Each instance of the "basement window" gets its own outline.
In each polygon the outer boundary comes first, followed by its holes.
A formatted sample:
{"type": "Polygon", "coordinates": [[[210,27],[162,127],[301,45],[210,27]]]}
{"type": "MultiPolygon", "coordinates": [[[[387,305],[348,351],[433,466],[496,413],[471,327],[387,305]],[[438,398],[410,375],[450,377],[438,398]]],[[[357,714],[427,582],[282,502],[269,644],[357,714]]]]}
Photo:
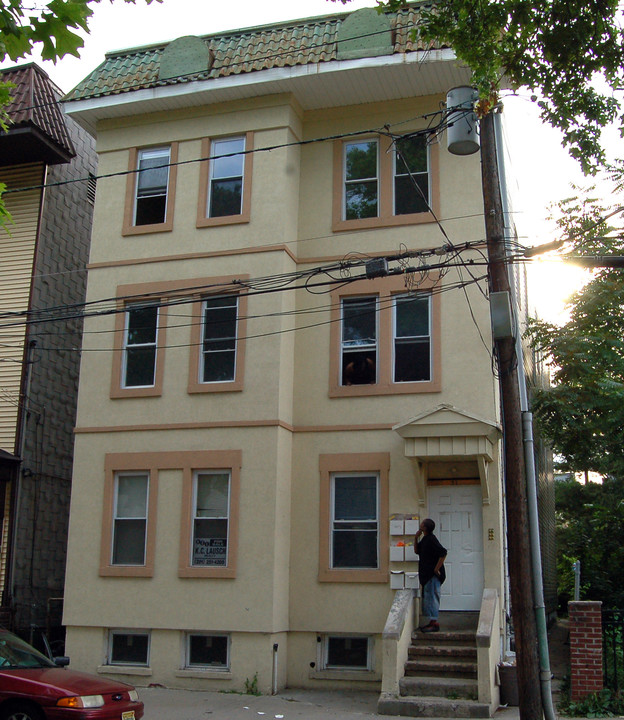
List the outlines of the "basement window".
{"type": "Polygon", "coordinates": [[[355,670],[372,671],[372,645],[371,638],[364,636],[324,636],[322,643],[322,668],[328,670],[355,670]]]}
{"type": "Polygon", "coordinates": [[[229,637],[226,635],[215,635],[200,633],[189,633],[186,637],[186,656],[185,663],[186,667],[191,669],[196,668],[202,669],[229,670],[229,637]]]}

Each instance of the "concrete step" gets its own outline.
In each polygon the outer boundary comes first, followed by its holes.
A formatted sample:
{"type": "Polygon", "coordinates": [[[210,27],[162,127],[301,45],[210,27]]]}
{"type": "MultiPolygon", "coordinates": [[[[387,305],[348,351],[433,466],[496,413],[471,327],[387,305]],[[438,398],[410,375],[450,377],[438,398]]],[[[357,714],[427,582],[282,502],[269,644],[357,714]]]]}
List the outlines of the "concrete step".
{"type": "Polygon", "coordinates": [[[399,683],[399,691],[401,696],[429,696],[442,697],[448,699],[458,699],[456,698],[475,700],[478,694],[478,683],[476,678],[426,677],[403,677],[399,683]]]}
{"type": "Polygon", "coordinates": [[[399,715],[411,717],[424,717],[435,718],[440,717],[463,718],[490,718],[489,705],[470,700],[452,699],[431,696],[415,697],[400,697],[382,693],[378,702],[377,713],[388,715],[399,715]]]}
{"type": "Polygon", "coordinates": [[[418,658],[414,659],[409,659],[405,664],[405,676],[422,676],[429,677],[433,676],[462,677],[477,677],[477,662],[470,659],[458,658],[443,658],[439,659],[435,658],[418,658]]]}
{"type": "Polygon", "coordinates": [[[412,634],[412,643],[419,644],[425,643],[430,644],[441,644],[446,643],[458,645],[465,645],[476,646],[476,635],[474,631],[464,630],[452,630],[446,631],[442,630],[435,633],[424,633],[419,630],[415,630],[412,634]]]}
{"type": "Polygon", "coordinates": [[[477,658],[477,650],[476,646],[461,646],[445,644],[411,644],[408,649],[408,653],[409,657],[457,657],[475,659],[477,658]]]}

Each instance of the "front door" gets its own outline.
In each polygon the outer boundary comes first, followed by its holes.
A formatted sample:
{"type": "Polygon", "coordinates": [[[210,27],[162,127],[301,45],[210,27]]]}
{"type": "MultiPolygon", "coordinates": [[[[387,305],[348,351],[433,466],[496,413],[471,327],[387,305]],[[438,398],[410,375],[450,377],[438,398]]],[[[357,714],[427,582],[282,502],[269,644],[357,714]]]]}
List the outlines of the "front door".
{"type": "Polygon", "coordinates": [[[428,499],[429,515],[436,523],[435,534],[448,553],[445,563],[447,578],[441,589],[441,610],[479,611],[481,603],[484,582],[482,519],[482,494],[480,485],[428,485],[428,499]]]}

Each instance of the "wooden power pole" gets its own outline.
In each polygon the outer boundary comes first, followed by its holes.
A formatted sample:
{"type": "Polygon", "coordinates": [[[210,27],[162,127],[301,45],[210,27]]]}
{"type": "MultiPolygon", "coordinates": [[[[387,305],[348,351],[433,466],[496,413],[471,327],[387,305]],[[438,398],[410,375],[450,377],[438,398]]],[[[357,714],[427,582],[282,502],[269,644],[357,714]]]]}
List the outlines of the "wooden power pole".
{"type": "MultiPolygon", "coordinates": [[[[504,439],[504,477],[507,523],[508,556],[511,600],[511,612],[515,634],[517,672],[519,691],[519,708],[521,720],[542,720],[542,711],[536,622],[534,608],[530,539],[520,400],[517,365],[523,359],[517,356],[513,336],[495,340],[500,380],[504,439]]],[[[490,290],[492,292],[510,292],[509,276],[506,261],[505,231],[496,150],[494,116],[491,112],[481,119],[481,160],[490,290]]]]}

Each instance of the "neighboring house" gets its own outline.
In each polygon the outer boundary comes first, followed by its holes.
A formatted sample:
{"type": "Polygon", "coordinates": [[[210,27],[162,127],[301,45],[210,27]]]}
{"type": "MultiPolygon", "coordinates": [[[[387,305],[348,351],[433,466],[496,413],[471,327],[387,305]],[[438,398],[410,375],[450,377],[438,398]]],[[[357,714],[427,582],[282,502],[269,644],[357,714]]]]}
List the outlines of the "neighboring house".
{"type": "Polygon", "coordinates": [[[76,410],[82,322],[77,309],[66,312],[63,308],[85,301],[86,273],[93,207],[93,186],[81,179],[95,176],[97,163],[93,137],[75,122],[65,117],[58,101],[63,94],[37,65],[29,64],[0,71],[0,81],[14,83],[11,102],[6,109],[9,119],[7,132],[0,132],[0,180],[7,188],[4,199],[13,220],[0,229],[0,449],[0,498],[3,518],[0,566],[3,619],[22,634],[30,634],[33,624],[49,630],[55,635],[60,632],[73,452],[73,431],[76,410]]]}
{"type": "Polygon", "coordinates": [[[138,684],[241,691],[256,678],[263,693],[289,686],[383,689],[386,697],[396,694],[404,670],[412,618],[415,558],[411,540],[421,518],[437,519],[439,536],[449,552],[442,607],[470,625],[480,611],[485,634],[467,667],[472,714],[490,714],[499,703],[495,669],[508,635],[498,378],[495,374],[483,259],[484,228],[479,156],[456,157],[447,152],[443,129],[446,92],[470,79],[449,50],[420,47],[410,36],[419,14],[413,7],[388,16],[367,10],[206,36],[108,54],[103,64],[66,97],[65,112],[97,136],[99,175],[87,295],[98,315],[87,319],[80,383],[64,618],[72,663],[90,671],[113,674],[138,684]]]}

